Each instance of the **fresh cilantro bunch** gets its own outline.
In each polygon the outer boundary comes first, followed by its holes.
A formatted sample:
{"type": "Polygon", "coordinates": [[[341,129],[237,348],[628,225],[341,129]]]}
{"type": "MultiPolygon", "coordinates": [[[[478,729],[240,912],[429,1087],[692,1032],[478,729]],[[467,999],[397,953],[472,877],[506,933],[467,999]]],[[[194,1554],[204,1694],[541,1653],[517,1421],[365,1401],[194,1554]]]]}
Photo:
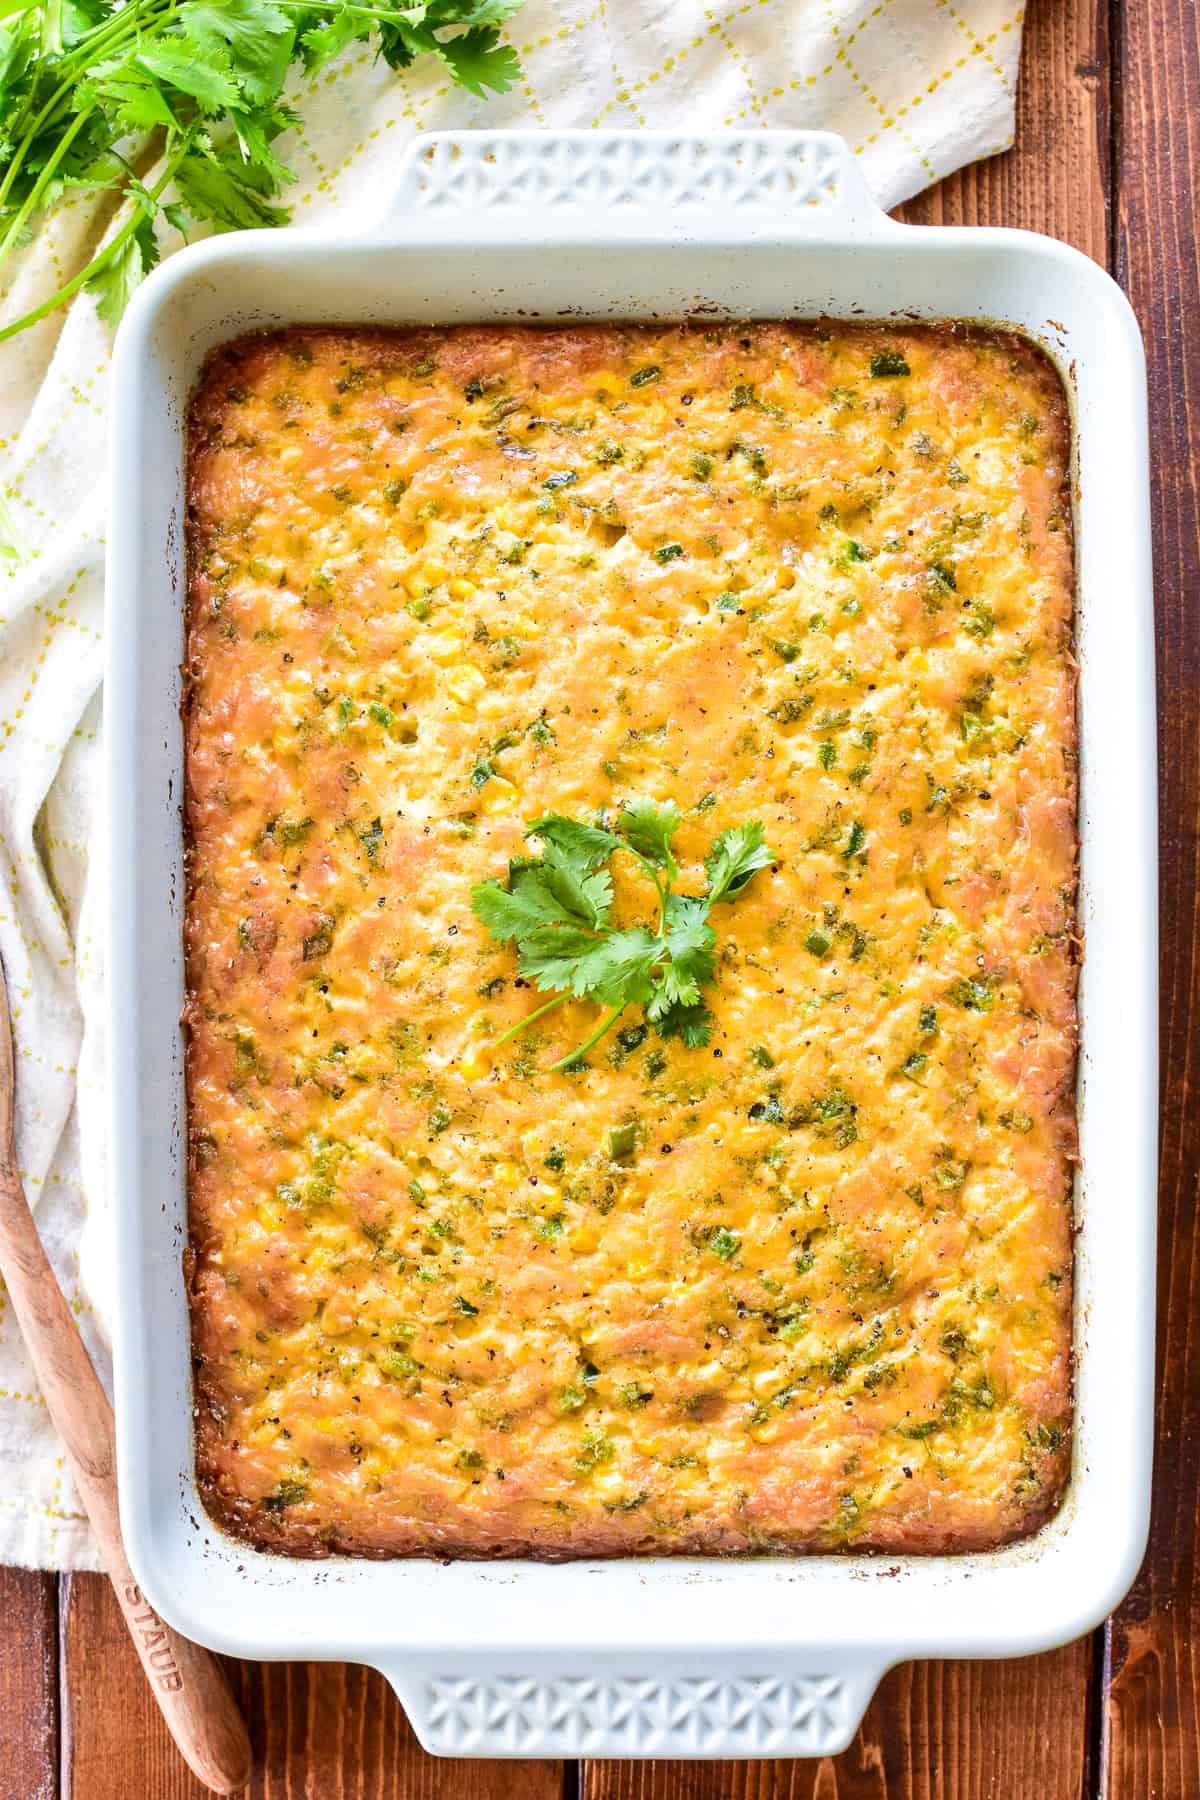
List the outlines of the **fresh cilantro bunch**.
{"type": "Polygon", "coordinates": [[[83,287],[98,294],[101,314],[115,324],[136,285],[159,258],[153,228],[160,216],[185,233],[192,223],[225,230],[285,223],[289,212],[275,202],[293,174],[275,154],[276,139],[299,119],[282,95],[293,64],[312,76],[354,42],[373,40],[391,69],[402,70],[423,54],[437,57],[453,81],[477,95],[510,89],[520,72],[515,52],[499,41],[499,27],[519,9],[522,0],[422,0],[408,6],[298,0],[45,0],[23,5],[0,0],[0,269],[45,213],[73,189],[111,191],[121,209],[113,237],[82,270],[35,310],[0,330],[3,339],[32,324],[83,287]]]}
{"type": "Polygon", "coordinates": [[[775,860],[757,820],[730,828],[715,839],[705,860],[706,891],[697,897],[673,891],[680,872],[671,847],[682,818],[674,803],[641,798],[628,801],[611,828],[552,814],[533,822],[524,834],[542,843],[541,858],[513,860],[504,883],[492,879],[474,886],[471,897],[472,909],[493,939],[517,944],[519,973],[552,997],[496,1041],[502,1044],[569,997],[592,1001],[608,1010],[586,1040],[551,1066],[557,1070],[579,1062],[630,1005],[640,1004],[662,1037],[678,1036],[688,1047],[703,1047],[711,1036],[712,1016],[701,991],[714,983],[716,934],[708,919],[713,906],[738,899],[756,872],[775,860]],[[630,854],[656,887],[658,906],[657,929],[613,924],[611,859],[618,850],[630,854]]]}

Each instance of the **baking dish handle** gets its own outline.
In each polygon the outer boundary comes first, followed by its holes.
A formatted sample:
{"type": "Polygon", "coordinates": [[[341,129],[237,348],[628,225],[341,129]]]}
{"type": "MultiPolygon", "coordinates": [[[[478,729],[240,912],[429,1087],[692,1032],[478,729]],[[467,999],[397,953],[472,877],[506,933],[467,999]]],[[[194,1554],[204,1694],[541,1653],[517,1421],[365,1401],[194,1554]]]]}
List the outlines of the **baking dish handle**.
{"type": "Polygon", "coordinates": [[[384,241],[403,224],[406,238],[419,219],[420,235],[460,237],[466,223],[479,243],[544,239],[549,214],[556,245],[579,229],[580,237],[594,238],[599,214],[631,239],[685,239],[695,234],[735,242],[811,241],[830,232],[873,237],[904,230],[881,210],[868,190],[855,157],[843,139],[827,131],[770,130],[681,133],[646,130],[513,130],[432,133],[416,137],[403,160],[398,186],[377,228],[384,241]]]}
{"type": "Polygon", "coordinates": [[[424,1749],[433,1754],[458,1757],[739,1759],[836,1755],[849,1745],[884,1670],[880,1659],[843,1649],[835,1653],[797,1654],[773,1673],[765,1673],[761,1656],[741,1668],[736,1654],[680,1659],[674,1672],[672,1655],[621,1654],[618,1672],[582,1673],[575,1658],[530,1658],[524,1671],[511,1670],[509,1659],[464,1656],[444,1665],[381,1661],[376,1664],[395,1690],[424,1749]]]}

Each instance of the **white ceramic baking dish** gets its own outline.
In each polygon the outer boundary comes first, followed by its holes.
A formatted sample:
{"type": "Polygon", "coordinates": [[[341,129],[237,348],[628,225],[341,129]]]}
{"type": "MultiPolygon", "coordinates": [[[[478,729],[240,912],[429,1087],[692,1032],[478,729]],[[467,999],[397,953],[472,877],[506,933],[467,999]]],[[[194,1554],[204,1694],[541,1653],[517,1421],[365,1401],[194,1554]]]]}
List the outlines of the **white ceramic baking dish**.
{"type": "Polygon", "coordinates": [[[341,237],[301,230],[220,237],[175,256],[136,296],[116,349],[106,708],[113,826],[111,940],[111,1187],[120,1271],[116,1366],[122,1512],[130,1561],[151,1602],[177,1627],[218,1650],[256,1658],[343,1658],[378,1666],[395,1685],[426,1748],[450,1754],[734,1757],[831,1753],[846,1745],[883,1670],[912,1656],[1011,1656],[1054,1645],[1092,1628],[1128,1589],[1145,1544],[1151,1460],[1156,1073],[1155,747],[1144,369],[1138,329],[1120,290],[1086,258],[1050,240],[1003,230],[902,228],[874,207],[844,144],[827,134],[767,132],[694,137],[656,133],[477,133],[420,140],[397,173],[396,192],[369,231],[341,237]],[[188,1325],[180,1258],[185,1236],[180,685],[185,405],[205,352],[243,329],[298,323],[681,317],[701,310],[737,316],[954,317],[1008,322],[1048,348],[1067,380],[1075,413],[1082,752],[1082,1166],[1078,1184],[1076,1426],[1073,1474],[1062,1512],[1032,1541],[995,1553],[954,1557],[456,1563],[283,1560],[226,1539],[205,1517],[194,1486],[188,1325]]]}

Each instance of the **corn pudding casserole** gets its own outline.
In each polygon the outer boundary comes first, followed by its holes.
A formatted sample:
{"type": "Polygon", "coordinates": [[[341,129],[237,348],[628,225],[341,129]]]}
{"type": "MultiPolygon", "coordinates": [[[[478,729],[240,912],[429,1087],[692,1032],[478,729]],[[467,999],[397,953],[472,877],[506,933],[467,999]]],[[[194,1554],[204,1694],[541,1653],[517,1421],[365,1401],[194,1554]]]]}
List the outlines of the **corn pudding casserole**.
{"type": "Polygon", "coordinates": [[[1076,802],[1069,421],[1061,382],[1041,352],[1016,336],[964,327],[708,322],[696,325],[287,330],[232,342],[207,362],[190,414],[186,750],[190,1274],[199,1484],[214,1517],[257,1545],[289,1554],[533,1556],[989,1548],[1034,1531],[1057,1506],[1070,1464],[1076,802]]]}

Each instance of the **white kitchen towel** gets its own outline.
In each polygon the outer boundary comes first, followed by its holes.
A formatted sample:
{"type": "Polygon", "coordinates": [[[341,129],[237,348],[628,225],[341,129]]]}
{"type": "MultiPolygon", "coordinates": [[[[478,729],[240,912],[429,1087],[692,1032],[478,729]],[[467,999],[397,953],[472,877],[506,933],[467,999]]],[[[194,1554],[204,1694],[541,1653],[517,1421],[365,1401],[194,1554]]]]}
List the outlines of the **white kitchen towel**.
{"type": "MultiPolygon", "coordinates": [[[[18,1146],[24,1180],[53,1263],[107,1381],[106,1323],[112,1314],[110,1203],[106,1194],[103,918],[107,849],[100,776],[106,433],[111,336],[85,296],[0,348],[0,945],[13,1004],[18,1066],[18,1146]]],[[[289,196],[299,221],[369,219],[388,189],[403,148],[417,130],[522,124],[540,127],[828,127],[848,139],[877,198],[890,207],[965,163],[1011,144],[1023,8],[1013,0],[530,0],[505,34],[519,50],[524,78],[509,95],[478,103],[427,66],[397,76],[362,51],[294,92],[302,124],[279,151],[299,177],[289,196]]],[[[0,1561],[55,1568],[96,1567],[96,1552],[3,1292],[0,1288],[0,1561]]],[[[0,294],[0,322],[27,312],[82,264],[111,220],[102,202],[87,197],[60,211],[23,254],[0,294]]]]}

